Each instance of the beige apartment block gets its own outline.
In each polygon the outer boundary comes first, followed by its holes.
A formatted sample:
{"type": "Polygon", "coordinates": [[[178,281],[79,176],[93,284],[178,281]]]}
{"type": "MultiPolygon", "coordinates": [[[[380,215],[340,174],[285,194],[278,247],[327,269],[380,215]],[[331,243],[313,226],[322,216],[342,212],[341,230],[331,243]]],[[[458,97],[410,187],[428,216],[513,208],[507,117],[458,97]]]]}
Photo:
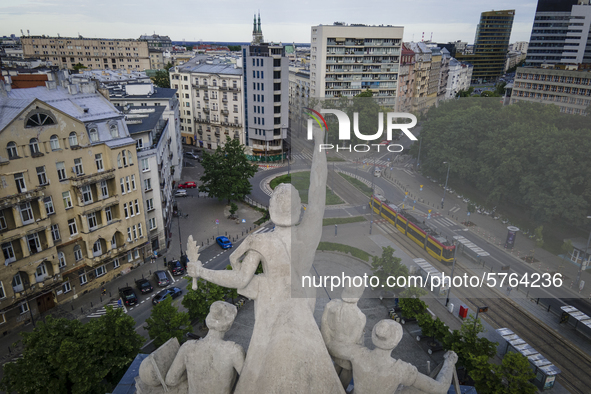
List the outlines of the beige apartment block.
{"type": "Polygon", "coordinates": [[[512,104],[521,101],[536,102],[546,104],[554,104],[560,107],[560,112],[570,114],[586,115],[586,110],[591,103],[591,71],[587,70],[573,70],[546,68],[521,67],[517,69],[515,79],[513,84],[510,103],[512,104]]]}
{"type": "Polygon", "coordinates": [[[180,126],[183,143],[215,150],[219,144],[224,144],[227,136],[234,139],[238,139],[243,146],[246,142],[243,121],[244,117],[242,87],[242,69],[235,64],[227,61],[223,58],[215,58],[204,55],[199,55],[184,64],[170,69],[170,80],[171,88],[176,89],[180,105],[180,126]]]}
{"type": "Polygon", "coordinates": [[[60,87],[52,77],[45,88],[13,89],[0,83],[0,106],[5,109],[0,117],[0,238],[3,262],[0,266],[0,331],[6,331],[59,304],[100,285],[143,261],[151,253],[143,207],[143,188],[140,183],[135,142],[130,136],[123,115],[106,99],[95,91],[94,83],[71,85],[64,81],[60,87]]]}
{"type": "Polygon", "coordinates": [[[80,38],[63,37],[30,36],[21,38],[24,57],[32,57],[47,61],[51,61],[52,65],[57,66],[61,69],[72,69],[78,62],[89,69],[128,69],[144,71],[151,68],[147,41],[131,39],[80,38]]]}

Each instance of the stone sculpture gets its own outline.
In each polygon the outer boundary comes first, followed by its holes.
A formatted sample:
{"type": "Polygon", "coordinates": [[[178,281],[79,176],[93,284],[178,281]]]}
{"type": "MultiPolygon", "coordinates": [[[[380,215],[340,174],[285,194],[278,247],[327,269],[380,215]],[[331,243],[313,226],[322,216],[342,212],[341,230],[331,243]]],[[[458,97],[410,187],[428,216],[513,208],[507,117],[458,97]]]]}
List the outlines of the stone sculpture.
{"type": "MultiPolygon", "coordinates": [[[[365,288],[352,286],[349,283],[342,291],[341,299],[336,299],[332,300],[326,305],[322,316],[321,325],[321,333],[326,344],[333,342],[362,345],[364,345],[364,332],[366,324],[366,315],[357,307],[357,302],[362,295],[365,288]]],[[[328,350],[331,355],[335,364],[335,368],[340,379],[344,389],[346,389],[351,381],[352,375],[352,367],[350,361],[335,356],[329,346],[328,350]]]]}
{"type": "Polygon", "coordinates": [[[400,385],[411,386],[426,393],[435,394],[445,394],[449,389],[457,357],[451,350],[444,355],[444,364],[436,379],[431,378],[418,372],[416,367],[401,360],[391,358],[391,351],[397,346],[403,335],[402,326],[393,320],[385,319],[377,323],[372,330],[372,339],[375,349],[371,350],[361,345],[335,341],[330,341],[327,346],[335,356],[351,361],[353,371],[353,377],[355,385],[355,394],[390,394],[395,392],[400,385]]]}
{"type": "Polygon", "coordinates": [[[191,340],[182,345],[167,373],[165,382],[167,386],[172,387],[176,386],[184,380],[188,380],[188,393],[211,393],[228,394],[232,392],[237,375],[241,372],[245,356],[243,348],[233,342],[223,340],[224,335],[230,328],[237,314],[237,308],[229,303],[218,301],[212,304],[209,313],[206,318],[206,323],[209,331],[206,337],[200,340],[191,340]]]}
{"type": "Polygon", "coordinates": [[[172,364],[179,350],[180,346],[177,338],[172,338],[164,344],[142,361],[139,370],[139,375],[136,379],[136,394],[188,394],[188,384],[186,379],[175,387],[169,387],[165,382],[166,375],[172,364]]]}
{"type": "Polygon", "coordinates": [[[315,300],[315,289],[298,288],[292,285],[292,278],[297,279],[310,274],[315,252],[321,236],[326,194],[327,167],[325,154],[317,151],[325,133],[317,128],[314,133],[315,146],[312,164],[307,209],[301,222],[297,226],[301,212],[301,201],[297,191],[292,185],[282,184],[277,187],[271,197],[269,208],[270,218],[276,226],[274,232],[249,235],[229,258],[233,270],[216,271],[204,268],[198,260],[198,249],[191,236],[187,245],[188,265],[188,274],[195,278],[199,277],[225,287],[237,289],[239,293],[255,301],[255,321],[253,332],[243,368],[235,390],[239,394],[280,393],[344,393],[313,315],[315,300]],[[263,264],[263,274],[255,275],[259,262],[263,264]]]}

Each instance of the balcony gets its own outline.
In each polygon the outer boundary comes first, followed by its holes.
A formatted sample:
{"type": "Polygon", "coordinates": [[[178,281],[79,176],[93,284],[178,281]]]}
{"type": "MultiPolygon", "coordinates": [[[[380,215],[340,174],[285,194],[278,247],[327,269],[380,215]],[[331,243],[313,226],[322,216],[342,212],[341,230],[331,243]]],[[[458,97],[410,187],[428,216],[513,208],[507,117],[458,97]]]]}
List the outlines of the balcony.
{"type": "Polygon", "coordinates": [[[222,102],[227,103],[228,101],[228,99],[226,98],[222,98],[222,102]]]}
{"type": "Polygon", "coordinates": [[[119,195],[113,195],[104,199],[100,199],[92,202],[85,205],[79,205],[87,209],[81,215],[87,215],[96,212],[100,211],[110,206],[114,205],[119,204],[120,198],[119,200],[119,195]]]}
{"type": "Polygon", "coordinates": [[[19,193],[15,195],[11,195],[0,199],[0,208],[4,209],[27,201],[37,200],[45,196],[44,189],[46,188],[43,186],[37,188],[30,191],[19,193]]]}
{"type": "MultiPolygon", "coordinates": [[[[91,184],[100,182],[101,181],[115,178],[115,168],[92,174],[81,176],[71,180],[74,187],[80,187],[91,184]]],[[[142,148],[145,149],[150,149],[148,148],[142,148]]]]}
{"type": "Polygon", "coordinates": [[[221,109],[221,113],[224,115],[229,115],[229,111],[227,109],[223,109],[222,111],[221,109]]]}
{"type": "Polygon", "coordinates": [[[203,99],[203,100],[208,101],[209,101],[209,97],[208,96],[204,96],[203,99]]]}
{"type": "Polygon", "coordinates": [[[228,88],[228,90],[234,92],[238,92],[240,91],[240,87],[231,87],[233,88],[228,88]]]}
{"type": "Polygon", "coordinates": [[[203,118],[194,118],[194,121],[197,123],[209,123],[209,119],[203,118]]]}
{"type": "Polygon", "coordinates": [[[203,108],[203,112],[207,114],[211,113],[210,112],[210,109],[208,108],[203,108]]]}

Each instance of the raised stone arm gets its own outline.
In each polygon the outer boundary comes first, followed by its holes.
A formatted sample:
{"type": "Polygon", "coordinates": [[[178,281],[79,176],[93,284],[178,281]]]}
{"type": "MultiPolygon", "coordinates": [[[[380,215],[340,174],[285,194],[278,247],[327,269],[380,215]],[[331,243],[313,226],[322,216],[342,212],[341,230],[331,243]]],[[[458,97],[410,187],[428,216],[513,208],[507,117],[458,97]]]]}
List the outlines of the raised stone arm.
{"type": "Polygon", "coordinates": [[[444,356],[444,364],[436,379],[433,379],[423,374],[419,373],[417,374],[417,378],[415,382],[412,386],[426,393],[439,394],[439,393],[444,394],[449,390],[455,367],[458,357],[456,353],[452,351],[448,351],[444,356]]]}
{"type": "Polygon", "coordinates": [[[218,285],[230,288],[239,289],[246,287],[253,278],[259,263],[263,257],[256,250],[249,250],[241,264],[237,262],[238,257],[245,252],[247,247],[242,248],[243,244],[229,257],[234,270],[211,270],[203,267],[200,261],[191,261],[192,257],[190,253],[191,249],[195,247],[195,243],[190,235],[187,253],[190,261],[187,265],[187,272],[189,276],[193,277],[194,283],[198,277],[218,285]]]}
{"type": "Polygon", "coordinates": [[[320,144],[323,143],[325,132],[322,128],[315,128],[313,132],[314,136],[314,144],[313,157],[310,176],[310,184],[308,194],[308,205],[304,217],[299,226],[300,234],[307,239],[306,245],[312,248],[316,249],[320,240],[322,229],[322,222],[325,208],[327,176],[328,171],[327,166],[326,151],[320,152],[320,144]]]}
{"type": "Polygon", "coordinates": [[[337,340],[333,340],[326,343],[327,348],[332,356],[351,361],[355,356],[359,352],[366,348],[362,345],[355,343],[349,343],[337,340]]]}

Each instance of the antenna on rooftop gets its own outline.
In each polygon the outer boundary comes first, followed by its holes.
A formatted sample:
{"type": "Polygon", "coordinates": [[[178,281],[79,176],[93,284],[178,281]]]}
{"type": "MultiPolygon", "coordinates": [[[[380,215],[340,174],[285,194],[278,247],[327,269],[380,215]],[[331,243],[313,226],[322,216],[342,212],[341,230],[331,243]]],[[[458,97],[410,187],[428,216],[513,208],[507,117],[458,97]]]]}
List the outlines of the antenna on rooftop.
{"type": "Polygon", "coordinates": [[[424,42],[424,34],[426,33],[422,32],[422,37],[421,41],[424,42]]]}

